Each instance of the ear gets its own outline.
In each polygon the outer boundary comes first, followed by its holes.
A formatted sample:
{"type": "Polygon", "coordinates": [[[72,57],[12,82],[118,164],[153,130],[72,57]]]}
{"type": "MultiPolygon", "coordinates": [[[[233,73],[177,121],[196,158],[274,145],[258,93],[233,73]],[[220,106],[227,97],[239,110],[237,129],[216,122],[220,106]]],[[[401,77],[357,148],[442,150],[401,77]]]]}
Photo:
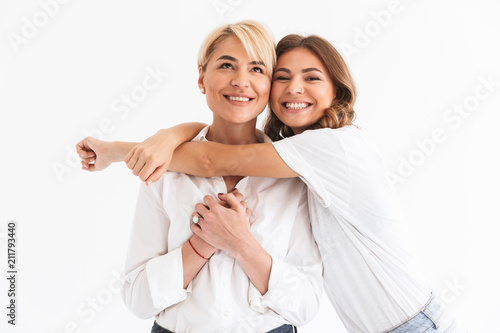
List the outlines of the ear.
{"type": "Polygon", "coordinates": [[[205,73],[203,70],[202,66],[199,66],[199,74],[198,85],[200,89],[205,87],[204,81],[205,73]]]}

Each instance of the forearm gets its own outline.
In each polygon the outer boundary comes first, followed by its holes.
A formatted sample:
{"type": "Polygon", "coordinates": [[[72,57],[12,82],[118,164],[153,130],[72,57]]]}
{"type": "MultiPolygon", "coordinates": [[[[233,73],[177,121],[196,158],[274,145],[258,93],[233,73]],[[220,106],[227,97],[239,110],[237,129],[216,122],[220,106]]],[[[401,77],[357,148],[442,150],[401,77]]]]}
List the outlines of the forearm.
{"type": "Polygon", "coordinates": [[[272,266],[272,258],[258,242],[252,237],[247,240],[247,241],[240,243],[237,250],[232,252],[236,259],[242,267],[252,283],[262,295],[267,294],[272,266]]]}
{"type": "Polygon", "coordinates": [[[202,240],[195,234],[190,240],[192,245],[187,242],[183,245],[182,249],[183,271],[183,286],[185,289],[198,273],[201,269],[207,262],[210,257],[215,253],[215,248],[208,244],[202,240]],[[197,254],[194,249],[199,253],[197,254]],[[200,257],[203,256],[204,258],[200,257]]]}
{"type": "Polygon", "coordinates": [[[273,255],[272,269],[267,292],[264,296],[255,286],[251,286],[249,293],[249,302],[253,310],[260,312],[264,312],[269,308],[279,314],[293,324],[297,326],[301,326],[311,321],[319,310],[321,296],[323,288],[322,274],[323,268],[320,260],[311,258],[307,260],[308,264],[299,265],[290,263],[273,255]]]}
{"type": "Polygon", "coordinates": [[[111,143],[110,151],[109,151],[111,162],[119,162],[123,161],[125,157],[138,143],[136,142],[129,142],[115,141],[111,143]]]}
{"type": "Polygon", "coordinates": [[[230,145],[213,142],[188,142],[179,146],[174,152],[168,170],[203,177],[226,176],[230,175],[237,176],[284,178],[298,177],[299,175],[288,166],[281,158],[271,143],[263,143],[244,145],[230,145]]]}
{"type": "Polygon", "coordinates": [[[203,128],[207,126],[207,125],[203,123],[192,122],[190,123],[185,123],[174,126],[170,128],[159,130],[159,133],[168,133],[170,140],[169,140],[174,147],[178,147],[180,145],[184,143],[192,140],[203,128]]]}

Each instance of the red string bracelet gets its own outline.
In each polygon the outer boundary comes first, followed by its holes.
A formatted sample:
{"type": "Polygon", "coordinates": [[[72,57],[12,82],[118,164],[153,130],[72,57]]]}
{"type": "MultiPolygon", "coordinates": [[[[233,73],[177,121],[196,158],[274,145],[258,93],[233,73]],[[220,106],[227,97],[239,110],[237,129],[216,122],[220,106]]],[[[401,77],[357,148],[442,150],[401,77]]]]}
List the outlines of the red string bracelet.
{"type": "Polygon", "coordinates": [[[209,258],[206,258],[199,253],[194,247],[191,242],[189,238],[188,242],[191,247],[196,254],[205,260],[209,260],[209,258]]]}

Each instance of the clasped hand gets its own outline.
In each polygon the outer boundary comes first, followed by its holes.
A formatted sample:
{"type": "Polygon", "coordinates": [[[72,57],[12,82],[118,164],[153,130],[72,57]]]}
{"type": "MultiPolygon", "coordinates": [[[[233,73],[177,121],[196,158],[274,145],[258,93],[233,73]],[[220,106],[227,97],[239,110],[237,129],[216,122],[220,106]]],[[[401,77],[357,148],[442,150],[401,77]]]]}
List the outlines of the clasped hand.
{"type": "Polygon", "coordinates": [[[235,256],[243,243],[252,236],[249,231],[251,211],[243,199],[243,195],[236,190],[229,193],[218,195],[220,202],[217,202],[213,197],[208,195],[204,197],[204,204],[198,203],[195,207],[196,212],[192,214],[192,217],[198,217],[198,222],[191,225],[191,229],[196,235],[215,248],[228,251],[235,256]]]}

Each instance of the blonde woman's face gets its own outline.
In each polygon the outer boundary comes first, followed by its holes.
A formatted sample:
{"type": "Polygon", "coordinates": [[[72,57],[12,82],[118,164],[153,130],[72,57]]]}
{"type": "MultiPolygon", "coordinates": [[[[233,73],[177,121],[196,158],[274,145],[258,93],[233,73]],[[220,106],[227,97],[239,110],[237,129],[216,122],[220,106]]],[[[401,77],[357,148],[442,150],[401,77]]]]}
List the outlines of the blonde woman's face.
{"type": "Polygon", "coordinates": [[[296,48],[281,55],[277,61],[276,69],[273,76],[271,96],[271,106],[277,117],[286,125],[292,128],[294,134],[302,133],[306,128],[315,123],[324,115],[326,109],[330,107],[335,97],[335,93],[334,86],[325,68],[319,58],[312,52],[305,48],[296,48]]]}
{"type": "Polygon", "coordinates": [[[208,106],[214,113],[214,117],[230,123],[240,124],[255,120],[266,106],[269,98],[271,80],[262,61],[258,59],[251,59],[238,38],[231,36],[221,42],[207,63],[205,72],[200,70],[199,84],[205,91],[208,106]]]}

